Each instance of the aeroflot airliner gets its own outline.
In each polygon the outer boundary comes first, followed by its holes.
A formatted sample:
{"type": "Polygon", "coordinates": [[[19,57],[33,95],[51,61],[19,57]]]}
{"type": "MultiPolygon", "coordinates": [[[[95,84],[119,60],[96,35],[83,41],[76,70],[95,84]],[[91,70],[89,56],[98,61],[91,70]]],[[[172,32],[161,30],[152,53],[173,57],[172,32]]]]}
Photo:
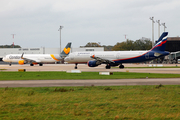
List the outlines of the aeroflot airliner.
{"type": "Polygon", "coordinates": [[[62,54],[23,54],[25,53],[21,54],[9,54],[2,58],[4,59],[1,59],[5,62],[9,62],[10,64],[8,65],[11,65],[11,63],[15,62],[20,64],[21,65],[28,63],[30,63],[30,66],[33,66],[35,64],[39,64],[39,66],[42,66],[44,62],[45,63],[51,63],[55,62],[60,61],[68,55],[70,51],[71,47],[71,43],[68,43],[61,53],[62,54]]]}
{"type": "Polygon", "coordinates": [[[71,53],[65,58],[65,62],[71,63],[75,63],[75,69],[77,69],[77,64],[83,63],[87,63],[89,67],[95,67],[102,64],[106,64],[106,69],[110,69],[112,65],[113,66],[119,66],[119,68],[124,68],[124,65],[121,64],[126,63],[136,63],[153,60],[154,59],[168,55],[170,53],[165,51],[165,44],[166,46],[168,32],[164,32],[161,36],[158,41],[152,49],[148,51],[112,51],[94,52],[75,52],[71,53]]]}

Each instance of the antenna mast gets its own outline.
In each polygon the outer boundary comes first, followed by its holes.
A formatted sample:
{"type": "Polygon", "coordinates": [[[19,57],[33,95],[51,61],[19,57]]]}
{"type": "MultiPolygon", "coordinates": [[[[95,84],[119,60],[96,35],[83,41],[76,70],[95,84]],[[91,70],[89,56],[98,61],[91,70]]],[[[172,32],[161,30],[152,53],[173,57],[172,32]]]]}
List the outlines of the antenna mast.
{"type": "Polygon", "coordinates": [[[11,34],[13,38],[13,49],[14,47],[14,36],[17,34],[11,34]]]}
{"type": "Polygon", "coordinates": [[[163,26],[164,26],[164,31],[165,33],[165,28],[167,28],[165,25],[165,23],[160,24],[163,26]]]}
{"type": "Polygon", "coordinates": [[[154,22],[154,17],[150,17],[150,20],[152,20],[152,48],[154,45],[154,26],[155,20],[154,22]]]}
{"type": "Polygon", "coordinates": [[[61,30],[63,27],[64,26],[59,26],[61,27],[57,30],[60,31],[60,54],[61,52],[61,30]]]}
{"type": "Polygon", "coordinates": [[[160,29],[161,23],[160,25],[160,20],[156,20],[156,21],[158,24],[158,39],[160,36],[160,29]]]}

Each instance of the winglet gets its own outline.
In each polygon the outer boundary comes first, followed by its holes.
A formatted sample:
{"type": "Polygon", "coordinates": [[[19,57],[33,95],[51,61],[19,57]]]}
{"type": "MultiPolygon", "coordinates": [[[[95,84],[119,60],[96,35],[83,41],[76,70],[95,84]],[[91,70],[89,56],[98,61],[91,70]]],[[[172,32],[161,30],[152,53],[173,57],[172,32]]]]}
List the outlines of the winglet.
{"type": "Polygon", "coordinates": [[[22,53],[21,58],[21,59],[25,59],[23,57],[24,53],[22,53]]]}
{"type": "Polygon", "coordinates": [[[95,55],[94,55],[90,56],[90,57],[95,59],[95,55]]]}

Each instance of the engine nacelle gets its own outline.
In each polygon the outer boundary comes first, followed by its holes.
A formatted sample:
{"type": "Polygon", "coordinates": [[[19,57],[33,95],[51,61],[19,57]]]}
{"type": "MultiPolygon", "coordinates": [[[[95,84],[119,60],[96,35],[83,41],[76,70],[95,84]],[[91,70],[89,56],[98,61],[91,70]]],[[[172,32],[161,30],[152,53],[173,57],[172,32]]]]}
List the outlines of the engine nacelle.
{"type": "Polygon", "coordinates": [[[88,66],[91,67],[95,67],[101,64],[98,64],[98,62],[94,60],[90,60],[92,61],[88,61],[88,66]]]}
{"type": "Polygon", "coordinates": [[[24,65],[25,64],[24,60],[20,60],[17,62],[21,65],[24,65]]]}

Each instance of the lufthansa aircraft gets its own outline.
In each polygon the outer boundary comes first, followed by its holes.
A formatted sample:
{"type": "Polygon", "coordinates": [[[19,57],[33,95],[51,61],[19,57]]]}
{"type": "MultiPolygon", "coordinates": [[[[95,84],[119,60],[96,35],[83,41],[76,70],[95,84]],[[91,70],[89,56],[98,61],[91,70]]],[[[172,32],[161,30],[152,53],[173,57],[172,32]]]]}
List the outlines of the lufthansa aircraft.
{"type": "Polygon", "coordinates": [[[68,43],[61,53],[62,54],[23,54],[25,53],[21,54],[9,54],[2,58],[4,59],[1,59],[5,62],[9,62],[10,64],[8,65],[11,65],[11,63],[15,62],[20,64],[21,65],[28,63],[30,63],[30,66],[33,66],[35,64],[39,64],[39,66],[42,66],[44,62],[45,63],[51,63],[55,62],[60,61],[68,55],[70,51],[71,47],[71,43],[68,43]]]}
{"type": "Polygon", "coordinates": [[[89,67],[95,67],[102,64],[106,64],[106,69],[110,69],[112,65],[113,66],[119,66],[119,68],[124,68],[124,65],[121,64],[126,63],[138,63],[148,61],[159,58],[170,54],[169,53],[165,51],[165,44],[166,46],[168,32],[164,32],[159,39],[155,45],[151,50],[147,51],[114,51],[88,52],[75,52],[71,53],[65,58],[65,62],[72,63],[76,64],[75,65],[75,69],[77,69],[77,64],[86,63],[87,63],[89,67]]]}

